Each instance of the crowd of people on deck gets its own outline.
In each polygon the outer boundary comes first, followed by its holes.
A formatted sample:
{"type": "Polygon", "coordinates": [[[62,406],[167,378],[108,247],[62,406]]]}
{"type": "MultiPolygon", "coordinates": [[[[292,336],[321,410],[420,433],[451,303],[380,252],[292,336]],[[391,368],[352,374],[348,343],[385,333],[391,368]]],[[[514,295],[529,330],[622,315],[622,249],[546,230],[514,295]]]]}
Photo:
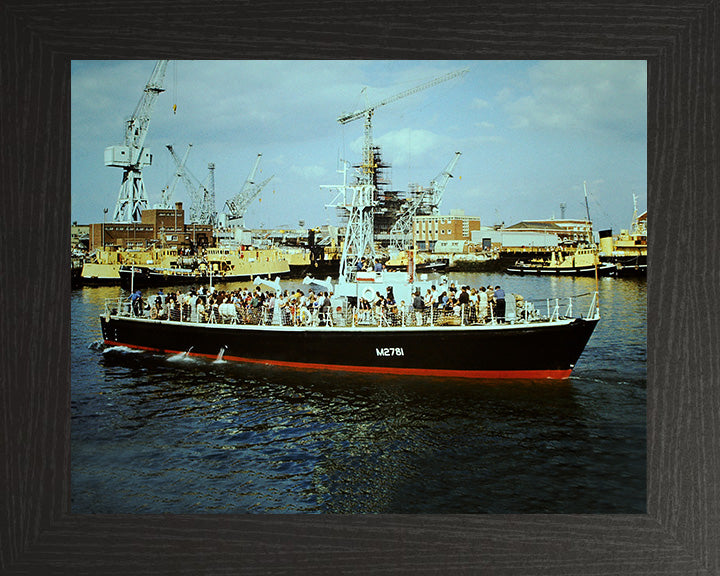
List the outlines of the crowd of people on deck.
{"type": "Polygon", "coordinates": [[[233,323],[247,324],[322,325],[332,322],[330,294],[322,291],[315,293],[311,288],[306,295],[301,289],[291,292],[287,290],[277,293],[257,287],[255,289],[243,288],[231,291],[201,288],[197,290],[191,289],[185,292],[179,290],[165,294],[162,289],[144,301],[140,290],[136,290],[130,297],[132,315],[137,316],[148,316],[152,319],[222,324],[233,323]]]}
{"type": "MultiPolygon", "coordinates": [[[[412,305],[416,325],[427,325],[443,319],[459,319],[466,324],[482,324],[493,321],[503,324],[506,320],[506,297],[505,292],[499,285],[475,288],[464,285],[459,288],[452,282],[446,289],[439,290],[433,285],[427,289],[424,295],[418,290],[414,293],[412,305]]],[[[515,296],[516,302],[521,302],[523,297],[515,296]]]]}
{"type": "MultiPolygon", "coordinates": [[[[132,315],[161,320],[225,324],[271,324],[288,326],[333,325],[331,293],[309,289],[307,295],[302,289],[278,291],[264,290],[257,286],[229,291],[204,288],[172,291],[166,294],[161,289],[145,301],[140,290],[136,290],[130,297],[132,315]]],[[[452,283],[440,285],[439,291],[434,284],[422,294],[420,288],[415,291],[409,302],[397,301],[392,287],[388,286],[383,294],[378,291],[372,296],[368,293],[358,299],[352,323],[363,324],[408,325],[424,326],[447,323],[480,324],[491,322],[506,323],[506,292],[499,286],[472,288],[465,285],[458,287],[452,283]]],[[[524,302],[521,296],[513,295],[517,311],[521,311],[524,302]]]]}

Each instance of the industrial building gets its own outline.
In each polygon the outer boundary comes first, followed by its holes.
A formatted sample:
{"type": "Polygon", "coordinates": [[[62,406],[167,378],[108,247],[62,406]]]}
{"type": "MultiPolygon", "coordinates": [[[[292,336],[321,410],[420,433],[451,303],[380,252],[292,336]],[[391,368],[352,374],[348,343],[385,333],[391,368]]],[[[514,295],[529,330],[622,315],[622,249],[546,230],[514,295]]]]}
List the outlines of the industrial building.
{"type": "Polygon", "coordinates": [[[190,248],[204,247],[212,244],[213,235],[213,227],[209,225],[185,223],[185,213],[181,202],[177,202],[174,209],[147,209],[142,211],[140,222],[107,222],[90,224],[90,251],[105,247],[116,247],[126,249],[143,249],[158,244],[168,246],[180,246],[190,248]]]}
{"type": "Polygon", "coordinates": [[[504,228],[504,231],[508,231],[539,234],[550,239],[553,235],[557,240],[557,245],[570,246],[586,243],[592,239],[592,223],[586,220],[572,219],[562,219],[560,220],[551,219],[547,220],[526,220],[504,228]]]}
{"type": "Polygon", "coordinates": [[[437,242],[458,241],[470,242],[472,238],[472,233],[481,229],[481,221],[479,216],[466,216],[462,210],[454,210],[448,215],[415,216],[413,223],[413,239],[418,250],[433,251],[437,242]]]}

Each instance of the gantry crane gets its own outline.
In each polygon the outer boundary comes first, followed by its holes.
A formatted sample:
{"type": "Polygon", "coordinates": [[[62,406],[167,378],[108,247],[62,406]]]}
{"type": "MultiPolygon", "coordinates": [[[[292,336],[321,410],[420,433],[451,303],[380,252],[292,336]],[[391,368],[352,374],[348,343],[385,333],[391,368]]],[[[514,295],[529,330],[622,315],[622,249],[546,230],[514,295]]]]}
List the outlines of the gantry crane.
{"type": "Polygon", "coordinates": [[[225,206],[229,219],[233,220],[237,223],[242,223],[242,220],[251,202],[259,195],[262,190],[272,178],[272,176],[259,183],[255,183],[255,176],[262,156],[259,152],[253,167],[241,189],[233,198],[227,201],[225,206]]]}
{"type": "Polygon", "coordinates": [[[147,209],[148,201],[142,177],[142,169],[152,163],[151,151],[143,146],[147,135],[153,107],[158,95],[165,90],[163,86],[168,60],[159,60],[156,64],[141,98],[126,125],[124,143],[106,148],[104,154],[105,165],[124,168],[123,177],[113,217],[113,222],[131,222],[140,220],[142,210],[147,209]]]}
{"type": "Polygon", "coordinates": [[[428,188],[420,188],[404,207],[389,232],[391,246],[399,250],[408,249],[408,242],[412,232],[413,218],[422,210],[434,214],[438,213],[439,207],[443,197],[444,191],[461,154],[457,151],[454,156],[444,170],[433,179],[428,188]]]}

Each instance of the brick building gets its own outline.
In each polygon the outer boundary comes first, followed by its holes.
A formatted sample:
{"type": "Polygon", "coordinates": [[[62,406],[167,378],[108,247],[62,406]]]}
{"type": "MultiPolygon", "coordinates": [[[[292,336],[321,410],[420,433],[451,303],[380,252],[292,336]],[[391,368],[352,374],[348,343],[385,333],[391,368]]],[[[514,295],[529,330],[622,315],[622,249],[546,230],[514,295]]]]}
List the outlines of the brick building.
{"type": "Polygon", "coordinates": [[[108,222],[89,225],[90,251],[106,246],[118,247],[123,249],[136,248],[148,248],[155,244],[193,248],[211,245],[213,237],[212,225],[185,224],[185,214],[181,202],[177,202],[174,209],[149,209],[142,211],[141,222],[108,222]]]}
{"type": "Polygon", "coordinates": [[[413,220],[413,239],[418,249],[432,251],[437,241],[470,241],[472,231],[479,230],[481,226],[480,217],[474,216],[466,216],[462,210],[454,211],[448,216],[435,215],[427,216],[416,216],[413,220]]]}

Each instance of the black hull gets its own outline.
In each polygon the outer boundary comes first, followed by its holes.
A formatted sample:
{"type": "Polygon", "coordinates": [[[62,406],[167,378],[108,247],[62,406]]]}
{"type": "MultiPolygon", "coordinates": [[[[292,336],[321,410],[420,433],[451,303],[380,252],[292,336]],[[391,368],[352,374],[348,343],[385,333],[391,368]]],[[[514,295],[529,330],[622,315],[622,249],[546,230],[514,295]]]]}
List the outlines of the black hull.
{"type": "MultiPolygon", "coordinates": [[[[521,265],[515,266],[511,266],[505,269],[506,274],[527,275],[548,275],[571,276],[587,276],[594,277],[596,273],[595,266],[581,267],[552,267],[521,265]]],[[[598,267],[597,272],[598,276],[606,276],[615,275],[617,268],[613,265],[603,265],[598,267]]]]}
{"type": "Polygon", "coordinates": [[[504,271],[505,265],[500,259],[488,259],[490,260],[476,261],[469,261],[455,260],[452,264],[448,266],[448,271],[465,272],[500,272],[504,271]]]}
{"type": "MultiPolygon", "coordinates": [[[[124,289],[186,285],[209,285],[211,280],[215,283],[241,281],[253,279],[254,275],[231,275],[213,274],[212,277],[206,273],[166,273],[142,267],[135,267],[134,272],[130,269],[121,268],[119,272],[120,278],[119,283],[124,289]]],[[[274,273],[273,277],[282,275],[282,273],[274,273]]]]}
{"type": "Polygon", "coordinates": [[[446,261],[439,261],[428,263],[419,264],[415,268],[417,272],[438,272],[447,270],[449,265],[449,261],[445,260],[446,261]]]}
{"type": "Polygon", "coordinates": [[[120,285],[120,278],[96,277],[82,277],[81,275],[80,282],[82,286],[98,287],[105,286],[116,286],[120,285]]]}
{"type": "Polygon", "coordinates": [[[82,274],[82,266],[78,267],[71,267],[71,288],[81,287],[83,283],[82,274]]]}
{"type": "Polygon", "coordinates": [[[474,378],[563,379],[569,376],[597,324],[597,320],[573,319],[563,322],[515,325],[415,328],[285,327],[183,323],[110,316],[100,316],[105,345],[124,346],[171,354],[184,352],[214,359],[223,350],[223,360],[282,366],[296,369],[474,378]]]}
{"type": "Polygon", "coordinates": [[[316,277],[336,276],[339,272],[339,260],[328,260],[330,261],[314,262],[316,263],[297,265],[289,265],[289,276],[293,278],[302,278],[305,276],[310,275],[316,277]]]}
{"type": "MultiPolygon", "coordinates": [[[[450,262],[446,259],[444,260],[439,260],[420,264],[416,264],[415,269],[416,273],[425,272],[442,272],[447,270],[450,262]]],[[[402,266],[387,266],[387,270],[394,271],[403,271],[407,270],[407,264],[402,266]]]]}
{"type": "Polygon", "coordinates": [[[613,256],[605,257],[601,256],[601,261],[612,264],[616,267],[616,275],[621,276],[647,276],[647,255],[641,256],[613,256]]]}

